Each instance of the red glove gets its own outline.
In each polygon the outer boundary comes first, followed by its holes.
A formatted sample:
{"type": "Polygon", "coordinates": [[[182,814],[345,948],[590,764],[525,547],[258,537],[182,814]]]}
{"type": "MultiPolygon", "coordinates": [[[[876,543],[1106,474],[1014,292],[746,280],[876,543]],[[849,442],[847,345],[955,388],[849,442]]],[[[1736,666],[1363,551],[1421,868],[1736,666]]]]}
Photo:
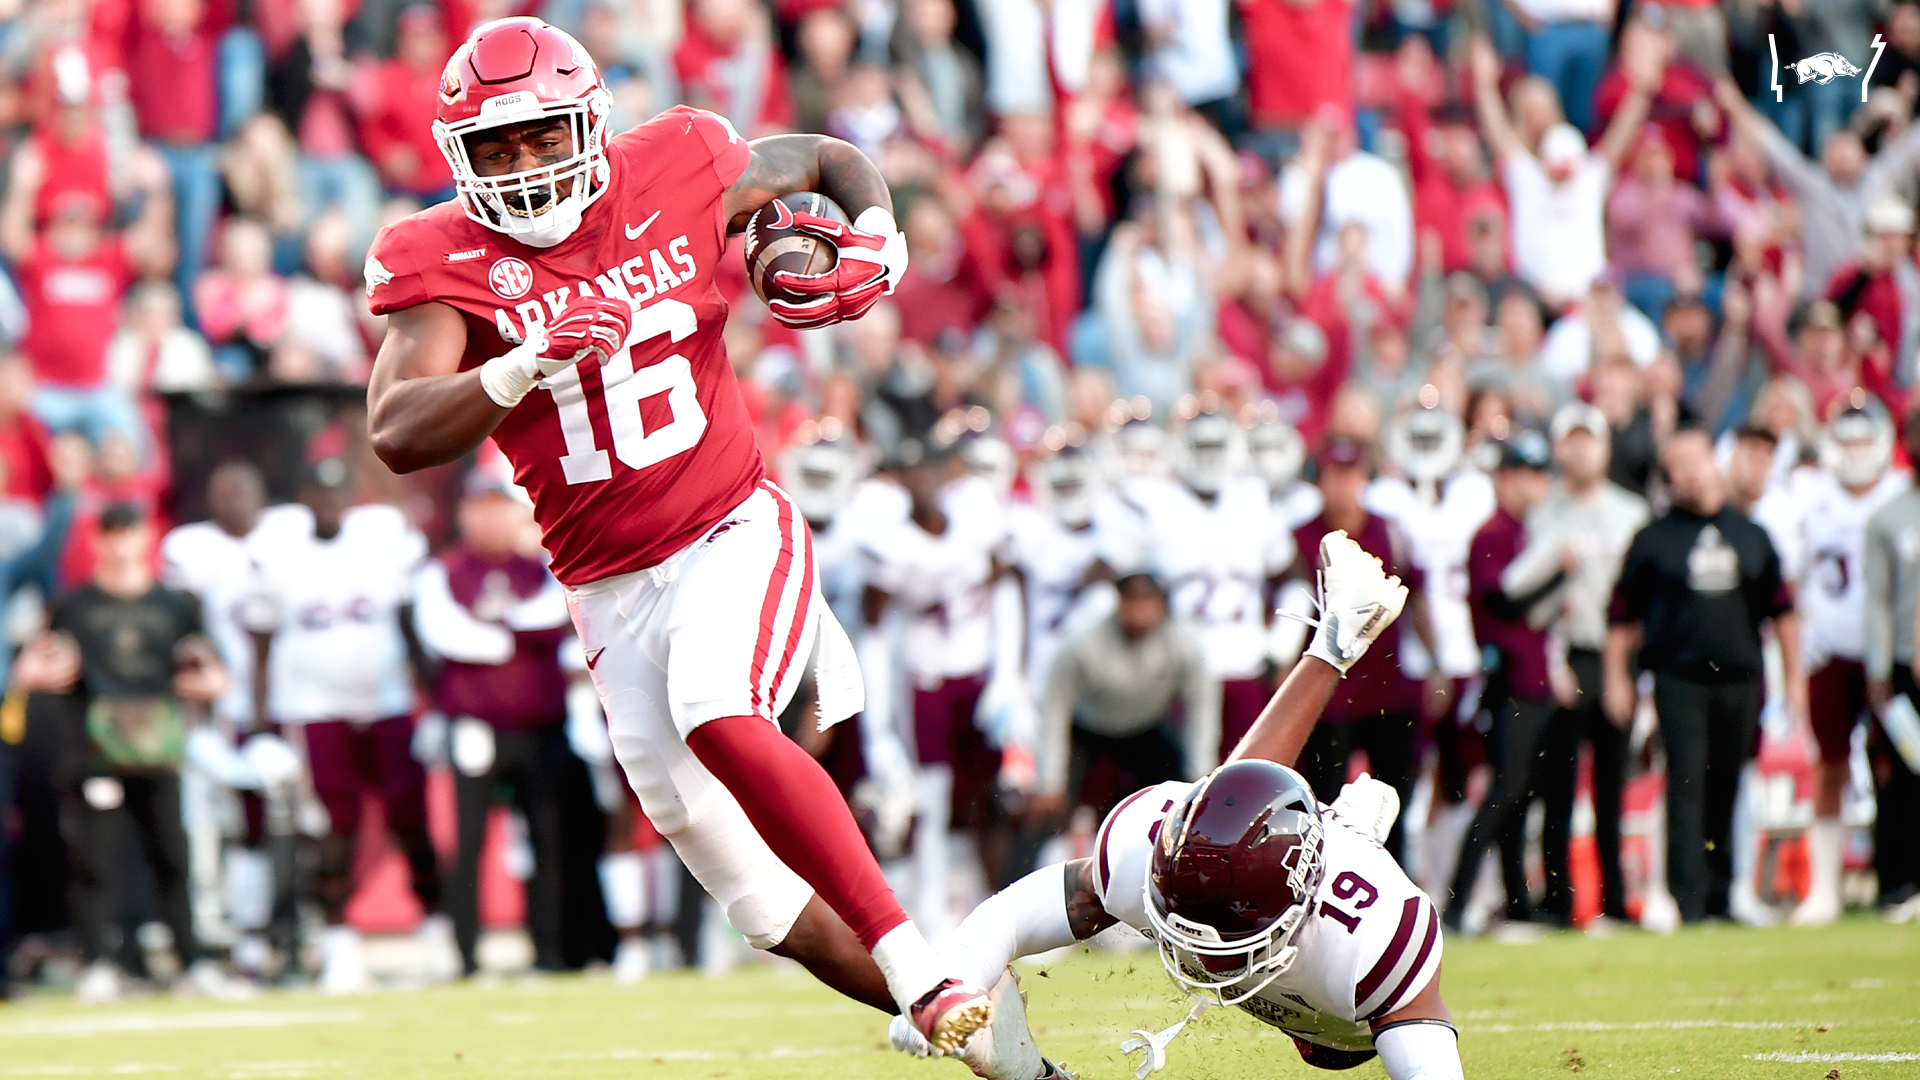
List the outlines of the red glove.
{"type": "Polygon", "coordinates": [[[543,376],[553,374],[598,354],[598,364],[603,365],[624,346],[632,318],[631,305],[625,299],[594,296],[583,296],[570,301],[559,318],[545,328],[545,345],[539,350],[539,367],[543,376]]]}
{"type": "Polygon", "coordinates": [[[877,206],[862,212],[859,225],[851,225],[811,213],[793,212],[793,228],[834,242],[839,255],[834,268],[821,274],[801,275],[782,270],[773,274],[773,282],[786,291],[812,298],[800,303],[777,298],[768,300],[769,311],[783,324],[800,330],[861,318],[882,296],[891,294],[907,267],[906,242],[894,225],[891,214],[877,206]]]}

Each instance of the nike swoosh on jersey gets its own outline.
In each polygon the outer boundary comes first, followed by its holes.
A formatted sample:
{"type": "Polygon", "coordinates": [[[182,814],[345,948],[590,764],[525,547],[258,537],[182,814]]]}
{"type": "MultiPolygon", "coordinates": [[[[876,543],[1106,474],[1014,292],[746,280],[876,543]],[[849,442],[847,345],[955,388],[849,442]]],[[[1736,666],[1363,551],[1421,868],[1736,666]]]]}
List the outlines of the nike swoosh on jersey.
{"type": "Polygon", "coordinates": [[[630,225],[625,226],[625,232],[627,239],[632,240],[638,239],[655,220],[661,215],[662,211],[657,210],[637,227],[630,225]]]}
{"type": "Polygon", "coordinates": [[[605,646],[588,654],[585,658],[585,662],[588,669],[593,670],[596,665],[598,660],[605,651],[605,646]]]}

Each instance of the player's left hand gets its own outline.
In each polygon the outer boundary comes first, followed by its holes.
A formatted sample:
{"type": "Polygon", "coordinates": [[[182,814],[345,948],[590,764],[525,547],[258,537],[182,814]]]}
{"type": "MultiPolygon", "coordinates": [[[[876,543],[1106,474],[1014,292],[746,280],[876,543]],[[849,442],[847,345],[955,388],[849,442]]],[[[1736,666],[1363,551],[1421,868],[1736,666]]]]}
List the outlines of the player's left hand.
{"type": "Polygon", "coordinates": [[[799,302],[776,298],[768,301],[769,311],[784,324],[795,329],[807,329],[860,318],[883,296],[891,294],[903,276],[909,262],[906,244],[889,211],[878,206],[865,209],[852,225],[810,213],[793,213],[795,229],[829,240],[836,246],[838,258],[834,268],[821,274],[801,275],[781,270],[773,275],[773,282],[785,290],[811,299],[799,302]]]}

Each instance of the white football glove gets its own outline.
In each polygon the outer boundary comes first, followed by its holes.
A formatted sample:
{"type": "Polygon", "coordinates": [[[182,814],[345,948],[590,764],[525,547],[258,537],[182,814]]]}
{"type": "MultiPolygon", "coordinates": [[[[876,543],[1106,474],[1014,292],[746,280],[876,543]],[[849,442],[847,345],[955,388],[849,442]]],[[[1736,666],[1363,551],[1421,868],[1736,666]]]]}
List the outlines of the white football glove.
{"type": "Polygon", "coordinates": [[[1398,793],[1392,786],[1363,773],[1354,781],[1343,786],[1339,795],[1331,805],[1331,809],[1344,821],[1372,837],[1376,842],[1383,843],[1398,817],[1401,808],[1398,793]]]}
{"type": "Polygon", "coordinates": [[[304,776],[304,767],[299,755],[283,737],[269,732],[252,735],[242,747],[241,754],[260,781],[262,789],[272,790],[293,786],[304,776]]]}
{"type": "Polygon", "coordinates": [[[1338,529],[1322,538],[1319,605],[1320,613],[1315,634],[1305,654],[1321,659],[1345,674],[1401,613],[1409,593],[1398,577],[1386,574],[1380,561],[1338,529]]]}
{"type": "Polygon", "coordinates": [[[424,767],[431,770],[447,768],[449,760],[449,726],[447,718],[435,709],[422,714],[416,722],[409,749],[411,756],[424,767]]]}

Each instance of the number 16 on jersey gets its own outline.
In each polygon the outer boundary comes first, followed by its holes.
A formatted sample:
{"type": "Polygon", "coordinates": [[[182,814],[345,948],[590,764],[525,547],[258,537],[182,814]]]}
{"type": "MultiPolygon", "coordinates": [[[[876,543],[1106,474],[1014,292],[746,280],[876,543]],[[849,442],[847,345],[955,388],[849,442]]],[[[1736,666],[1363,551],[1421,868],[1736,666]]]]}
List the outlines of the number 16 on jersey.
{"type": "MultiPolygon", "coordinates": [[[[705,430],[708,421],[699,404],[690,362],[677,352],[636,371],[632,354],[635,347],[662,335],[676,345],[697,330],[696,312],[688,303],[668,298],[635,310],[625,346],[601,368],[602,397],[615,454],[625,466],[638,471],[694,448],[705,430]],[[643,400],[665,393],[672,420],[652,431],[646,430],[640,406],[643,400]]],[[[578,365],[545,379],[541,384],[554,398],[567,453],[559,460],[568,485],[605,481],[613,477],[608,451],[598,446],[578,365]]]]}

